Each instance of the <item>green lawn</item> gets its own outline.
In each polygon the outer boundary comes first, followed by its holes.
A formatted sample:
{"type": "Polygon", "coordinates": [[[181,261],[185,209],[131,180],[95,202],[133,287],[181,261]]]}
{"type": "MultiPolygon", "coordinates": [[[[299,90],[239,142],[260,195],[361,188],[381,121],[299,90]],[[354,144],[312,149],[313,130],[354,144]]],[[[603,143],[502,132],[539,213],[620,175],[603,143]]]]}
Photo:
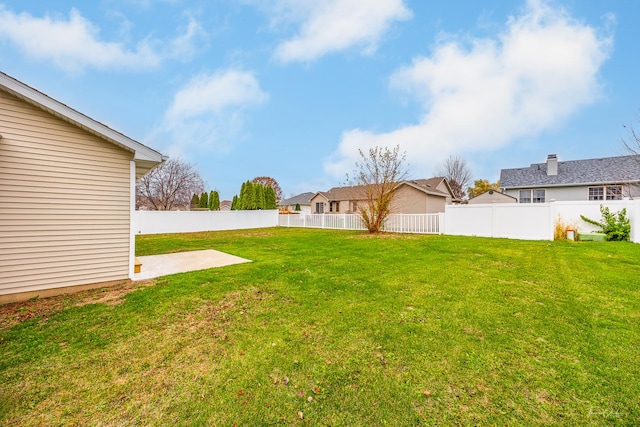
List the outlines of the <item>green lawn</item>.
{"type": "Polygon", "coordinates": [[[0,421],[6,425],[167,425],[171,426],[342,425],[639,425],[640,420],[640,246],[629,243],[541,242],[443,236],[388,235],[372,236],[358,232],[275,228],[271,229],[137,237],[138,255],[212,248],[250,259],[251,263],[165,277],[126,295],[119,304],[69,305],[50,315],[0,330],[0,421]]]}

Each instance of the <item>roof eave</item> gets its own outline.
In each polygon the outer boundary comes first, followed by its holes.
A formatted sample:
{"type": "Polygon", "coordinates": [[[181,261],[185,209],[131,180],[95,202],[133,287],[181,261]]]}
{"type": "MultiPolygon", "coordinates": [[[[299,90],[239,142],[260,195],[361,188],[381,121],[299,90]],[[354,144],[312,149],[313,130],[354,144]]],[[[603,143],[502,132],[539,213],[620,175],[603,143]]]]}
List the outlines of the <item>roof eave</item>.
{"type": "Polygon", "coordinates": [[[10,93],[25,101],[81,128],[124,149],[133,153],[133,159],[137,162],[150,162],[158,164],[164,161],[168,158],[160,153],[93,119],[31,87],[11,77],[4,73],[0,72],[0,86],[10,93]]]}
{"type": "Polygon", "coordinates": [[[396,188],[396,189],[400,187],[402,185],[407,185],[426,194],[431,195],[442,197],[452,197],[452,199],[457,200],[452,195],[450,196],[443,192],[436,189],[431,190],[429,189],[423,188],[420,186],[415,184],[410,181],[402,181],[396,188]]]}

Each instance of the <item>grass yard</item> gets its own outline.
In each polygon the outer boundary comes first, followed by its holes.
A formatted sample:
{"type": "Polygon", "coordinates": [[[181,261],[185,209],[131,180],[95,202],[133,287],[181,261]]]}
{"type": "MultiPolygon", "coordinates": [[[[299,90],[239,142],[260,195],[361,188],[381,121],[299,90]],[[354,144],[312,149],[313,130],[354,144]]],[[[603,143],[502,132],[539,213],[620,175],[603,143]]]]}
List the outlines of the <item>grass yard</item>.
{"type": "Polygon", "coordinates": [[[71,295],[54,311],[0,330],[0,422],[5,425],[202,426],[311,425],[325,426],[504,425],[640,425],[640,246],[629,243],[541,242],[443,236],[389,235],[372,236],[358,232],[275,228],[271,229],[137,237],[138,256],[210,248],[255,260],[251,263],[165,277],[120,297],[103,302],[78,305],[71,295]]]}

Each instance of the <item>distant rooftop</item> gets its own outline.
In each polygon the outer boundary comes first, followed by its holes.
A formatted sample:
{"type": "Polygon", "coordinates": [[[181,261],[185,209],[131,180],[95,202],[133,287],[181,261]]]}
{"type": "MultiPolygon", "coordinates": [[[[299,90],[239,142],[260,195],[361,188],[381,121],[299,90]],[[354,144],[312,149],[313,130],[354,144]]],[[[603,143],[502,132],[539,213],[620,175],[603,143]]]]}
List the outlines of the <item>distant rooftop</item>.
{"type": "Polygon", "coordinates": [[[281,200],[279,204],[281,206],[290,206],[298,204],[303,205],[310,205],[310,199],[316,194],[311,192],[307,192],[296,195],[290,198],[281,200]]]}
{"type": "Polygon", "coordinates": [[[514,188],[582,185],[597,184],[607,184],[640,182],[640,155],[631,155],[581,160],[561,161],[557,162],[557,175],[547,175],[547,163],[534,163],[528,167],[508,169],[502,169],[500,176],[500,187],[505,189],[514,188]]]}
{"type": "MultiPolygon", "coordinates": [[[[366,192],[364,186],[347,186],[343,187],[334,187],[325,192],[318,192],[328,200],[332,201],[351,200],[362,200],[366,199],[366,192]]],[[[449,194],[441,191],[437,188],[444,179],[443,177],[435,177],[426,179],[405,180],[398,183],[398,186],[406,184],[423,192],[430,194],[441,196],[449,196],[449,194]]]]}

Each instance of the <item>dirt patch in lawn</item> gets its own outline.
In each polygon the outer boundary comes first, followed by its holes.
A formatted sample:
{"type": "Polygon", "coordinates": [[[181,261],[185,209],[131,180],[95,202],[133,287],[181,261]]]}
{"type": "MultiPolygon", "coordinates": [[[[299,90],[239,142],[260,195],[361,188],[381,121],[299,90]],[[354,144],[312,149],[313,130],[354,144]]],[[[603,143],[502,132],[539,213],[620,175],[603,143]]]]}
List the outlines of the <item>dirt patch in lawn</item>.
{"type": "Polygon", "coordinates": [[[128,281],[107,287],[93,289],[67,294],[44,298],[35,298],[22,302],[0,305],[0,330],[10,328],[16,325],[34,318],[41,318],[46,319],[54,313],[68,307],[82,306],[88,304],[103,303],[111,305],[116,305],[122,302],[125,295],[140,288],[151,286],[155,284],[155,280],[149,280],[136,282],[128,281]]]}

